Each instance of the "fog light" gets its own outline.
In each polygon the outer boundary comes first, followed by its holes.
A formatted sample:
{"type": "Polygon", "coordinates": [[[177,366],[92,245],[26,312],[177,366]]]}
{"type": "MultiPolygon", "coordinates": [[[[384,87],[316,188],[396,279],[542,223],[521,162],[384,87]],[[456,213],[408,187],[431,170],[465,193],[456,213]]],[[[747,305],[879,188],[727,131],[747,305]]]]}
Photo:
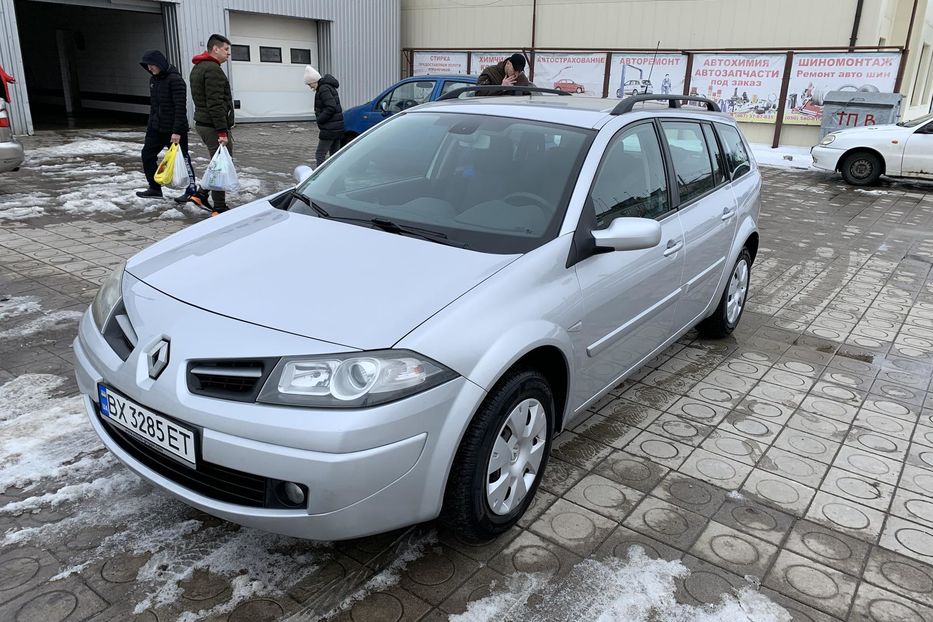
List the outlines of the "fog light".
{"type": "Polygon", "coordinates": [[[303,505],[305,502],[305,493],[301,486],[292,482],[285,482],[283,488],[284,496],[290,504],[297,506],[303,505]]]}

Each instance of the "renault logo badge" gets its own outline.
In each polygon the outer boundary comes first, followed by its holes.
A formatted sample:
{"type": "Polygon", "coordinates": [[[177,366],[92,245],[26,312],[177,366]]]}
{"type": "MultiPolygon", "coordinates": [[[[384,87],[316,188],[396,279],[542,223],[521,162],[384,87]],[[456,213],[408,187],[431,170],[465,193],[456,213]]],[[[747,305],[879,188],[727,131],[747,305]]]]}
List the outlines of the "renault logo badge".
{"type": "Polygon", "coordinates": [[[166,340],[162,339],[152,348],[147,352],[148,373],[150,378],[157,379],[167,366],[169,358],[170,343],[166,340]]]}

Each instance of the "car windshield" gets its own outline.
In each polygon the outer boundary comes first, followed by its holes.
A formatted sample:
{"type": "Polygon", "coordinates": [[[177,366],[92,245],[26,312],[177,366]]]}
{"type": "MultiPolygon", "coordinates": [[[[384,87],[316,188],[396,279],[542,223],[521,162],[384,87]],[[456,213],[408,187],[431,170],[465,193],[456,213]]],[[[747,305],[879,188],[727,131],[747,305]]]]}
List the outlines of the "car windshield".
{"type": "Polygon", "coordinates": [[[910,128],[925,124],[933,119],[933,114],[927,114],[912,120],[898,122],[897,125],[910,128]]]}
{"type": "Polygon", "coordinates": [[[556,237],[579,169],[595,132],[589,130],[520,119],[433,111],[397,115],[361,137],[322,166],[298,190],[317,207],[294,200],[288,210],[348,221],[363,226],[383,225],[390,220],[392,233],[417,231],[417,236],[482,252],[511,254],[527,252],[556,237]]]}

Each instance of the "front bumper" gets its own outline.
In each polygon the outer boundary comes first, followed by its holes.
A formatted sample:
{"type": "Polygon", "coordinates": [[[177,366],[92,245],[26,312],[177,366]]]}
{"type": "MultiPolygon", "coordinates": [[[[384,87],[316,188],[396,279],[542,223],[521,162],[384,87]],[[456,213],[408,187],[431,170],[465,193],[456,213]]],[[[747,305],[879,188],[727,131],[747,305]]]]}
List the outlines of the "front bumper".
{"type": "Polygon", "coordinates": [[[24,160],[24,153],[23,146],[15,138],[11,141],[5,142],[0,142],[0,173],[11,171],[20,167],[24,160]]]}
{"type": "Polygon", "coordinates": [[[811,150],[812,164],[814,168],[830,172],[836,172],[838,169],[838,163],[844,152],[844,150],[819,145],[815,145],[811,150]]]}
{"type": "MultiPolygon", "coordinates": [[[[172,332],[172,358],[167,369],[154,383],[138,371],[145,362],[145,339],[123,363],[110,348],[87,313],[82,320],[74,347],[76,375],[91,425],[111,452],[140,476],[192,506],[213,515],[241,524],[287,535],[322,540],[339,540],[378,533],[436,518],[440,511],[447,475],[464,429],[484,396],[482,389],[461,377],[417,395],[375,408],[347,411],[296,408],[230,401],[192,395],[184,382],[185,359],[192,358],[186,350],[188,331],[198,332],[203,315],[210,317],[215,335],[218,329],[238,333],[234,343],[256,343],[243,335],[265,333],[259,343],[282,340],[281,333],[216,316],[164,297],[154,298],[161,306],[184,306],[186,331],[172,332]],[[140,404],[198,430],[201,462],[266,478],[299,483],[308,487],[308,507],[301,509],[253,507],[223,501],[183,485],[180,479],[147,466],[145,459],[126,448],[99,415],[96,400],[98,382],[104,383],[140,404]]],[[[217,355],[211,352],[198,352],[197,357],[217,355]]]]}

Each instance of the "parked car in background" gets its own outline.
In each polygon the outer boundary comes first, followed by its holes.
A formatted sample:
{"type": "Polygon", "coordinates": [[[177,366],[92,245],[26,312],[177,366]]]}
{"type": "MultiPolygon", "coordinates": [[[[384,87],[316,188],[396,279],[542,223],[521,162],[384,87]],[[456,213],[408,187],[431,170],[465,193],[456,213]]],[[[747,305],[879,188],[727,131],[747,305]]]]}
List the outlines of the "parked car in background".
{"type": "Polygon", "coordinates": [[[569,79],[559,79],[553,83],[553,88],[559,90],[570,93],[576,93],[580,94],[585,93],[585,87],[581,84],[575,82],[569,79]]]}
{"type": "Polygon", "coordinates": [[[389,117],[416,105],[435,100],[455,89],[476,84],[477,76],[455,74],[453,75],[424,75],[407,78],[392,85],[369,102],[344,111],[345,132],[343,141],[345,145],[367,130],[389,117]]]}
{"type": "Polygon", "coordinates": [[[627,80],[623,86],[623,88],[616,91],[616,97],[632,96],[642,94],[653,94],[653,83],[649,80],[631,79],[633,80],[627,80]]]}
{"type": "Polygon", "coordinates": [[[11,120],[8,112],[6,100],[0,97],[0,173],[15,171],[20,167],[24,159],[24,150],[22,144],[17,141],[14,135],[11,120]]]}
{"type": "Polygon", "coordinates": [[[890,177],[933,180],[933,113],[913,120],[890,124],[844,129],[827,134],[811,151],[814,167],[825,171],[840,172],[846,183],[857,186],[874,185],[882,175],[890,177]]]}
{"type": "Polygon", "coordinates": [[[299,186],[180,231],[139,253],[107,277],[82,321],[73,345],[77,380],[91,425],[111,452],[140,476],[196,508],[231,521],[293,536],[327,540],[360,537],[440,517],[470,541],[486,540],[512,528],[528,508],[545,473],[553,438],[585,417],[593,404],[695,326],[706,337],[728,336],[741,319],[757,252],[761,175],[735,120],[710,108],[631,108],[635,101],[565,97],[555,106],[541,96],[454,98],[406,110],[362,135],[314,171],[298,167],[299,186]],[[324,266],[303,277],[309,263],[324,266]]]}

